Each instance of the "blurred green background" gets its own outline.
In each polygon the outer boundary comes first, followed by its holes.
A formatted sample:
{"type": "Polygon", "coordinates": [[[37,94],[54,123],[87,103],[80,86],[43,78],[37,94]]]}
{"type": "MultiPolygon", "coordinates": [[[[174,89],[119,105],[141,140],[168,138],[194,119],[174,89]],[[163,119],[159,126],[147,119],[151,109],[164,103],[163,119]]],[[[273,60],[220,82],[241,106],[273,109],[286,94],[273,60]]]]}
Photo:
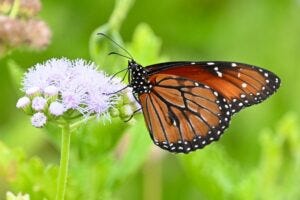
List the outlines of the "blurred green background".
{"type": "MultiPolygon", "coordinates": [[[[147,1],[135,0],[121,24],[121,28],[115,30],[138,62],[145,65],[160,61],[181,60],[192,60],[199,61],[218,60],[244,62],[271,70],[282,78],[282,86],[276,94],[261,104],[246,109],[233,117],[231,125],[220,141],[189,155],[179,155],[163,152],[152,144],[141,115],[128,124],[118,119],[114,119],[112,124],[97,122],[88,123],[72,136],[70,175],[67,193],[68,199],[218,199],[300,199],[300,133],[299,128],[300,70],[299,66],[300,38],[300,0],[253,0],[249,1],[229,0],[157,0],[147,1]]],[[[21,95],[15,73],[15,64],[24,69],[53,57],[81,58],[97,60],[91,55],[89,44],[91,35],[96,28],[107,23],[114,8],[115,2],[110,0],[93,0],[89,1],[69,0],[44,0],[39,17],[48,23],[53,35],[50,46],[43,51],[30,51],[19,49],[0,59],[0,85],[1,89],[0,112],[0,199],[4,199],[6,191],[29,193],[33,199],[52,199],[55,195],[55,179],[59,157],[59,143],[60,133],[57,128],[35,129],[29,124],[29,117],[15,108],[16,101],[21,95]]],[[[99,68],[112,73],[127,65],[121,57],[106,57],[107,50],[101,51],[101,42],[98,53],[108,60],[99,68]]]]}

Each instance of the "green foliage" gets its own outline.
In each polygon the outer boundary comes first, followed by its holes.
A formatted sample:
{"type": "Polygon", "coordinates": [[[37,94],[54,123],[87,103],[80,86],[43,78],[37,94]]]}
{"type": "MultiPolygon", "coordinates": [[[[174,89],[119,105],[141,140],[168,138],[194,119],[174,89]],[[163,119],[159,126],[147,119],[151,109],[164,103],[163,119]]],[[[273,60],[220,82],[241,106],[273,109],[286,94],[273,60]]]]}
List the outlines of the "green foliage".
{"type": "MultiPolygon", "coordinates": [[[[153,192],[158,192],[153,196],[164,199],[299,199],[300,162],[299,97],[298,89],[300,85],[298,62],[300,24],[299,26],[300,8],[298,1],[238,1],[232,0],[220,1],[201,1],[159,0],[147,1],[117,0],[115,6],[113,1],[54,1],[43,1],[43,9],[40,17],[48,23],[53,34],[52,44],[44,52],[30,52],[19,49],[0,59],[0,85],[1,89],[0,110],[0,199],[4,199],[7,192],[30,194],[31,200],[54,199],[56,190],[61,134],[59,128],[51,125],[42,130],[30,127],[29,117],[15,110],[16,100],[19,96],[19,91],[21,75],[28,67],[52,57],[84,58],[95,61],[99,65],[99,69],[113,74],[127,67],[127,59],[115,55],[107,56],[111,52],[117,52],[127,56],[125,52],[104,37],[96,34],[101,32],[106,34],[129,51],[137,62],[144,65],[170,60],[232,60],[255,64],[270,69],[282,78],[283,85],[275,96],[261,105],[249,108],[234,117],[230,127],[218,143],[214,143],[204,149],[188,155],[172,155],[165,153],[159,160],[149,152],[153,145],[140,113],[129,124],[115,118],[110,122],[101,119],[89,122],[77,128],[72,134],[67,199],[147,199],[144,195],[153,192]],[[153,170],[144,165],[146,160],[152,164],[153,170]],[[150,178],[150,182],[161,189],[147,185],[150,178]]],[[[120,108],[125,104],[121,101],[120,108]]]]}
{"type": "Polygon", "coordinates": [[[15,91],[18,91],[21,87],[22,81],[22,77],[24,73],[24,71],[14,60],[10,60],[7,62],[10,73],[11,78],[13,86],[14,86],[15,91]]]}
{"type": "Polygon", "coordinates": [[[260,145],[260,158],[254,167],[249,169],[243,168],[241,164],[236,161],[229,156],[221,145],[215,145],[211,148],[205,150],[192,155],[181,157],[182,164],[190,178],[195,184],[201,192],[208,199],[262,199],[267,200],[272,199],[295,199],[299,198],[300,194],[297,184],[300,178],[300,164],[299,160],[300,156],[300,130],[298,125],[299,121],[298,117],[294,114],[289,114],[280,120],[275,132],[268,128],[259,133],[260,145]]]}
{"type": "Polygon", "coordinates": [[[112,73],[116,72],[116,71],[120,70],[120,66],[125,66],[126,62],[123,62],[119,60],[113,59],[108,59],[109,53],[120,50],[117,46],[110,41],[106,37],[98,35],[100,33],[104,34],[111,38],[116,42],[121,45],[123,45],[122,39],[120,35],[119,30],[126,16],[128,11],[133,4],[134,0],[117,0],[114,10],[108,22],[94,30],[90,37],[89,46],[89,50],[91,58],[98,64],[104,68],[107,72],[112,73]]]}
{"type": "Polygon", "coordinates": [[[53,199],[55,192],[56,188],[52,186],[56,184],[57,171],[57,167],[50,165],[46,165],[42,162],[40,158],[34,157],[29,160],[22,150],[18,149],[11,150],[2,143],[0,143],[0,157],[1,181],[0,185],[2,185],[0,193],[6,193],[7,190],[14,191],[17,193],[23,191],[21,192],[29,193],[32,199],[53,199]]]}

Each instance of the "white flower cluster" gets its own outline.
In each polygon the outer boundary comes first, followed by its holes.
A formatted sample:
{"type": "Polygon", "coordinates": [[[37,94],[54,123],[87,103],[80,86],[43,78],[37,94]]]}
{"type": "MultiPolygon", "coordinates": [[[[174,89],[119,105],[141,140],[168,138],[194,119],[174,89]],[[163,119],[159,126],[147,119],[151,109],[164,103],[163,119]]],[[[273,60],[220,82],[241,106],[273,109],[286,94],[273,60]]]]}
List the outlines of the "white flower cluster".
{"type": "Polygon", "coordinates": [[[13,194],[12,192],[8,191],[6,194],[6,200],[30,200],[30,196],[27,194],[18,193],[17,195],[13,194]]]}
{"type": "Polygon", "coordinates": [[[95,115],[100,116],[106,114],[109,108],[113,107],[116,103],[118,99],[118,93],[124,86],[119,79],[109,77],[104,73],[96,70],[96,65],[80,59],[73,61],[64,58],[60,59],[51,59],[42,64],[38,64],[28,70],[23,79],[23,90],[26,95],[18,100],[17,104],[17,108],[22,108],[24,111],[33,115],[31,119],[32,125],[36,127],[43,127],[46,123],[48,119],[60,117],[66,113],[70,114],[75,111],[82,115],[86,116],[95,115]]]}

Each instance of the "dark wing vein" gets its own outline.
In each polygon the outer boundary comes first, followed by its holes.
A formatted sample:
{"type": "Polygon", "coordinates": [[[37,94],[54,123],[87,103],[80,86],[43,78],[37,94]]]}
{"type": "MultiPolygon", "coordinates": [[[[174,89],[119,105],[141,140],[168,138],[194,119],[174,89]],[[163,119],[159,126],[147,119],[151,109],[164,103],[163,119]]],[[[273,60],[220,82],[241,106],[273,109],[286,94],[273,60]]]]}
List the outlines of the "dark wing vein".
{"type": "MultiPolygon", "coordinates": [[[[184,109],[183,109],[180,107],[176,105],[172,104],[169,103],[171,102],[168,102],[164,99],[155,91],[152,92],[156,95],[156,96],[160,98],[160,100],[164,102],[164,103],[168,105],[168,107],[172,106],[176,108],[180,111],[185,110],[187,110],[193,114],[197,116],[211,129],[213,128],[208,124],[206,120],[204,120],[202,116],[198,114],[198,113],[191,110],[187,107],[184,109]]],[[[200,106],[200,107],[209,111],[207,108],[200,106]]]]}
{"type": "MultiPolygon", "coordinates": [[[[248,86],[246,87],[250,86],[255,90],[260,90],[260,88],[258,88],[254,85],[251,85],[253,84],[243,79],[241,79],[237,78],[234,74],[230,73],[226,73],[226,75],[228,75],[237,80],[240,80],[246,83],[247,83],[248,86]]],[[[246,91],[244,89],[239,86],[238,87],[244,91],[245,93],[246,91]]],[[[245,75],[251,78],[252,80],[251,76],[245,75]]],[[[233,83],[230,81],[233,85],[235,83],[233,83]]],[[[229,81],[228,78],[227,81],[229,81]]],[[[255,80],[257,79],[252,79],[255,80]]]]}
{"type": "Polygon", "coordinates": [[[147,114],[146,118],[148,121],[150,129],[149,131],[152,133],[153,129],[152,124],[150,119],[149,110],[149,105],[148,104],[149,98],[148,94],[146,97],[145,103],[146,109],[145,107],[146,116],[147,114]]]}
{"type": "MultiPolygon", "coordinates": [[[[264,86],[272,90],[265,82],[259,80],[255,77],[252,76],[246,73],[245,74],[242,70],[238,72],[248,77],[253,80],[258,82],[261,86],[264,86]]],[[[263,75],[259,72],[256,71],[257,73],[263,77],[263,75]]],[[[247,68],[247,70],[251,70],[251,68],[247,68]]],[[[261,90],[261,88],[260,88],[256,90],[261,90]]],[[[271,75],[271,72],[267,72],[270,73],[271,75]]],[[[233,74],[231,73],[230,73],[231,75],[233,74]]],[[[257,69],[259,68],[254,68],[257,69]]],[[[231,72],[230,69],[229,71],[231,72]]]]}
{"type": "MultiPolygon", "coordinates": [[[[169,143],[168,138],[166,134],[166,133],[165,129],[161,120],[162,120],[159,114],[158,113],[157,108],[158,107],[154,106],[152,97],[151,96],[150,94],[150,99],[151,103],[156,115],[159,122],[162,130],[163,130],[164,136],[167,142],[169,143]]],[[[156,103],[159,105],[157,101],[156,103]]],[[[161,109],[162,113],[163,113],[163,112],[161,109]]]]}
{"type": "MultiPolygon", "coordinates": [[[[183,91],[179,89],[186,88],[195,88],[195,86],[186,86],[188,87],[183,86],[179,87],[173,86],[163,86],[159,85],[155,87],[169,88],[172,89],[177,89],[182,92],[183,91]]],[[[200,96],[187,91],[184,91],[184,93],[199,97],[206,100],[211,102],[214,103],[215,103],[215,102],[209,99],[204,97],[205,96],[200,96]]]]}

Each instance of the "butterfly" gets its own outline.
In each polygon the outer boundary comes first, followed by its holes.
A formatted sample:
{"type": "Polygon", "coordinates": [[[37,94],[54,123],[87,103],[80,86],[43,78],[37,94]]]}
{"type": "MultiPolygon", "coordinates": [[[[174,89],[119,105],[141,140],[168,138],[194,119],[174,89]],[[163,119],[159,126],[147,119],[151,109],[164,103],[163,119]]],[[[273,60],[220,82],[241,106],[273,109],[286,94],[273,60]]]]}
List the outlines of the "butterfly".
{"type": "Polygon", "coordinates": [[[232,116],[244,108],[262,102],[275,92],[280,86],[280,78],[271,72],[262,68],[242,63],[213,61],[205,62],[192,62],[188,61],[160,63],[144,67],[131,58],[128,62],[129,77],[129,85],[132,89],[133,93],[140,104],[151,138],[156,145],[171,152],[180,153],[188,153],[204,147],[214,141],[218,140],[228,126],[232,116]]]}
{"type": "Polygon", "coordinates": [[[217,141],[229,125],[232,116],[242,109],[259,103],[263,101],[273,94],[280,86],[281,81],[279,77],[273,73],[265,69],[255,66],[247,64],[235,62],[209,61],[197,62],[185,61],[160,63],[151,65],[144,67],[136,62],[128,51],[104,33],[97,33],[108,39],[119,47],[129,55],[129,57],[115,52],[109,53],[119,55],[128,59],[128,65],[127,69],[129,85],[125,87],[131,87],[134,96],[141,106],[145,121],[150,134],[151,138],[155,144],[163,149],[176,153],[188,153],[204,147],[214,141],[217,141]]]}

